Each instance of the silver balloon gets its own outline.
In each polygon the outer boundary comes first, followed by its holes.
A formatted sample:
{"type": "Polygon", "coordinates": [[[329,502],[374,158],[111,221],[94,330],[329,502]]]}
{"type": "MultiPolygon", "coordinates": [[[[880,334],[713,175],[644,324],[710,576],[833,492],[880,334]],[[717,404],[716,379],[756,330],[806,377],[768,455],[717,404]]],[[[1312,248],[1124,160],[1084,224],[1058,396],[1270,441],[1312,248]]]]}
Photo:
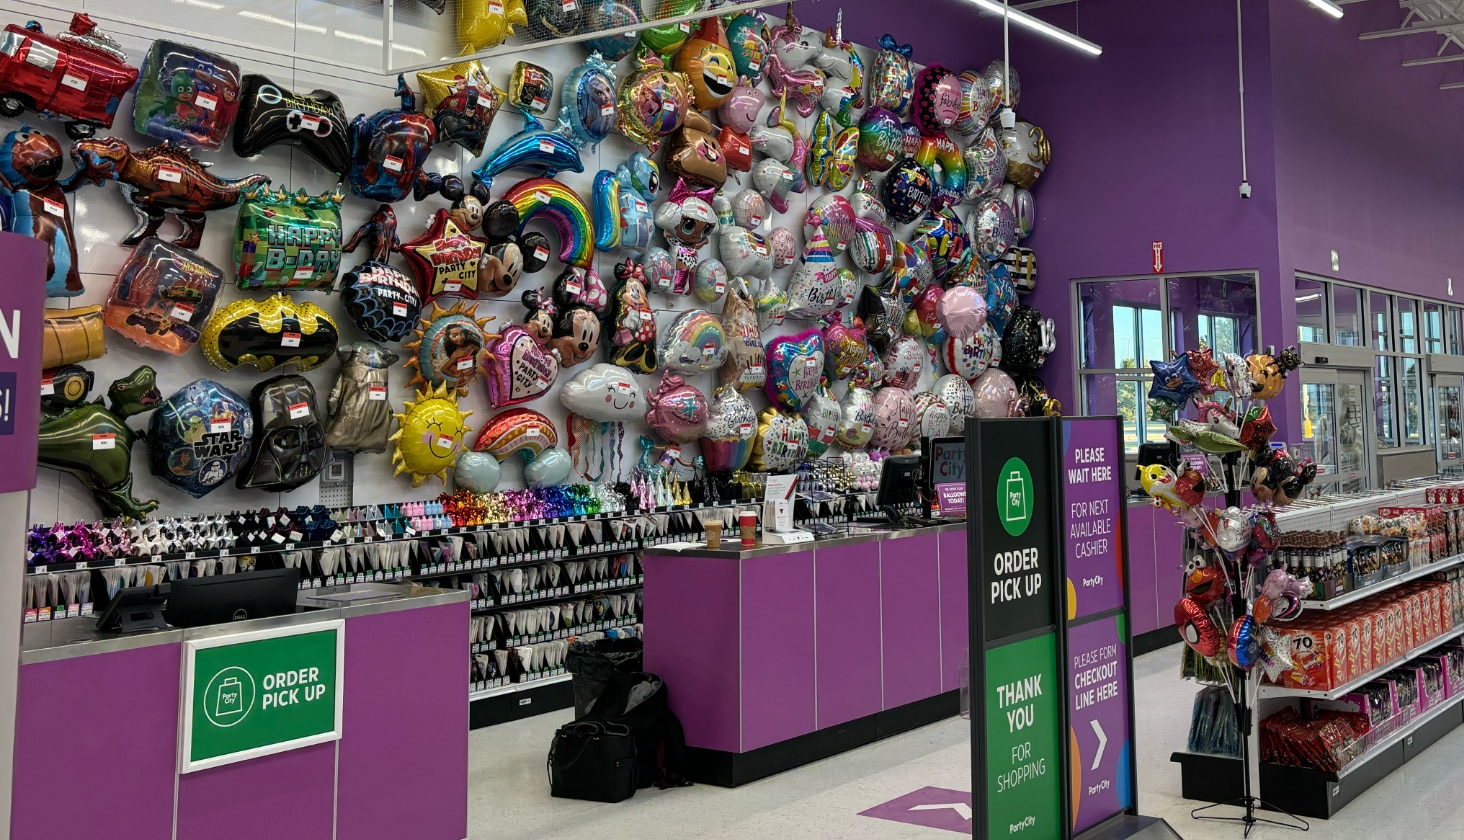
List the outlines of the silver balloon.
{"type": "Polygon", "coordinates": [[[501,465],[495,457],[485,452],[465,451],[459,457],[456,463],[454,474],[454,480],[457,487],[477,493],[491,492],[497,488],[501,475],[501,465]]]}
{"type": "Polygon", "coordinates": [[[976,413],[978,417],[987,418],[1014,417],[1022,415],[1018,403],[1018,391],[1011,377],[999,369],[991,368],[981,375],[972,386],[976,405],[976,413]]]}
{"type": "Polygon", "coordinates": [[[568,452],[561,448],[555,447],[544,451],[524,467],[524,480],[533,487],[546,487],[560,484],[570,477],[572,470],[572,460],[568,452]]]}
{"type": "Polygon", "coordinates": [[[992,194],[1005,183],[1006,159],[999,135],[994,127],[986,126],[974,141],[963,153],[968,178],[962,199],[968,203],[975,203],[981,198],[992,194]]]}
{"type": "Polygon", "coordinates": [[[973,391],[966,380],[954,374],[948,374],[937,379],[930,392],[949,409],[950,433],[963,433],[967,417],[975,417],[975,400],[973,391]]]}
{"type": "Polygon", "coordinates": [[[989,322],[973,338],[963,340],[948,336],[942,350],[941,357],[950,373],[969,382],[973,382],[994,364],[1001,347],[1001,340],[989,322]]]}
{"type": "Polygon", "coordinates": [[[918,382],[924,369],[924,363],[927,356],[927,350],[924,343],[909,335],[903,335],[893,342],[884,357],[885,371],[884,384],[905,389],[913,389],[918,382]]]}
{"type": "Polygon", "coordinates": [[[732,215],[736,225],[755,232],[765,230],[772,216],[772,211],[763,195],[752,188],[745,188],[737,193],[730,201],[732,215]]]}
{"type": "Polygon", "coordinates": [[[757,416],[754,407],[735,387],[724,385],[716,390],[712,399],[706,428],[699,440],[705,467],[709,472],[727,472],[743,469],[752,453],[752,441],[757,429],[757,416]]]}
{"type": "Polygon", "coordinates": [[[977,135],[999,108],[1000,102],[984,74],[969,70],[959,74],[958,78],[961,86],[961,103],[958,117],[953,127],[959,134],[968,139],[977,135]]]}
{"type": "Polygon", "coordinates": [[[1007,162],[1006,181],[1020,187],[1030,189],[1037,183],[1051,159],[1051,148],[1047,137],[1041,128],[1026,122],[1018,121],[1013,129],[1006,129],[1001,132],[1001,141],[1007,162]]]}
{"type": "Polygon", "coordinates": [[[837,441],[848,448],[864,447],[869,442],[873,434],[876,415],[873,400],[873,393],[867,388],[851,386],[839,405],[840,415],[836,432],[837,441]]]}
{"type": "Polygon", "coordinates": [[[628,369],[607,363],[598,363],[575,374],[559,391],[559,400],[571,413],[602,422],[634,422],[643,419],[646,407],[645,392],[628,369]]]}
{"type": "Polygon", "coordinates": [[[1228,507],[1222,514],[1214,535],[1217,546],[1223,550],[1232,554],[1245,548],[1250,543],[1251,527],[1247,515],[1237,507],[1228,507]]]}
{"type": "Polygon", "coordinates": [[[1013,211],[1016,224],[1016,231],[1018,239],[1024,239],[1031,234],[1035,218],[1035,208],[1033,196],[1029,190],[1008,183],[1003,185],[998,194],[1002,201],[1008,205],[1013,211]]]}
{"type": "Polygon", "coordinates": [[[930,392],[915,393],[915,404],[916,408],[914,428],[910,443],[914,445],[923,437],[944,437],[950,434],[952,412],[940,399],[930,392]]]}
{"type": "Polygon", "coordinates": [[[908,390],[891,386],[885,386],[875,393],[874,401],[875,419],[875,432],[869,444],[875,448],[892,450],[902,448],[908,441],[915,417],[915,404],[913,396],[908,390]]]}
{"type": "Polygon", "coordinates": [[[1004,106],[1014,110],[1018,107],[1021,96],[1021,79],[1015,68],[1011,68],[1009,74],[1005,61],[998,59],[989,64],[984,73],[987,89],[994,98],[997,105],[995,112],[999,112],[1004,106]],[[1008,77],[1010,85],[1010,96],[1008,102],[1007,93],[1008,77]]]}
{"type": "Polygon", "coordinates": [[[972,240],[981,258],[987,261],[999,260],[1017,241],[1016,220],[1012,209],[997,196],[989,196],[980,200],[967,221],[972,240]]]}
{"type": "Polygon", "coordinates": [[[826,386],[821,386],[809,399],[805,401],[800,412],[808,428],[808,458],[816,458],[822,456],[837,439],[837,431],[841,416],[840,406],[826,386]]]}

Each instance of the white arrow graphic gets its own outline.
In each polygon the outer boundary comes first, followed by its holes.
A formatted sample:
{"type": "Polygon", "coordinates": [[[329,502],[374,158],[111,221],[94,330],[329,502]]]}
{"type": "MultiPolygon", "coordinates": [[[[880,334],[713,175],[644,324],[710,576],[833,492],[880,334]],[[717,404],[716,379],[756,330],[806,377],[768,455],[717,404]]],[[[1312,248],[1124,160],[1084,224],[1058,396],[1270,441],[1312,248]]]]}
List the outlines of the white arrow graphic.
{"type": "Polygon", "coordinates": [[[963,803],[953,803],[949,804],[930,804],[914,806],[909,810],[914,811],[931,811],[945,809],[953,809],[964,820],[970,821],[972,815],[972,811],[971,807],[963,803]]]}
{"type": "Polygon", "coordinates": [[[1097,770],[1105,752],[1107,741],[1107,737],[1098,720],[1094,719],[1089,721],[1098,739],[1098,748],[1092,763],[1091,770],[1097,770]]]}

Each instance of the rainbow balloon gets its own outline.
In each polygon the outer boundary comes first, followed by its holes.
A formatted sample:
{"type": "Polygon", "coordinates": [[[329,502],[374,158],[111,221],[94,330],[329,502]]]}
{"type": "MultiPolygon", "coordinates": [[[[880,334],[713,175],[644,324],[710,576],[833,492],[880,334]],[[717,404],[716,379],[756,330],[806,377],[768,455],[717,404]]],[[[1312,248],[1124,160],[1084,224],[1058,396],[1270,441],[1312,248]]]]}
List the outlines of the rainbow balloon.
{"type": "Polygon", "coordinates": [[[546,214],[560,237],[561,247],[559,258],[562,263],[583,268],[591,268],[593,253],[592,222],[588,208],[576,191],[552,178],[540,177],[520,182],[506,192],[503,199],[512,203],[519,212],[521,233],[532,218],[541,213],[546,214]]]}
{"type": "Polygon", "coordinates": [[[472,447],[472,451],[489,454],[501,462],[517,452],[524,452],[527,460],[531,461],[545,451],[557,445],[557,433],[553,424],[545,415],[528,408],[514,408],[496,416],[483,426],[472,447]]]}

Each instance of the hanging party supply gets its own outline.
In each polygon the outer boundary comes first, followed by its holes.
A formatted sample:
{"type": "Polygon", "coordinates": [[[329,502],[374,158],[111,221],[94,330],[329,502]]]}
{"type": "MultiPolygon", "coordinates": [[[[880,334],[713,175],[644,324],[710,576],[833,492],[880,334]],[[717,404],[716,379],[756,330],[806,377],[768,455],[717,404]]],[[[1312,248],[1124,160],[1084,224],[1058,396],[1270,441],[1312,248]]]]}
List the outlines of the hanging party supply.
{"type": "Polygon", "coordinates": [[[592,53],[583,64],[576,67],[566,76],[561,94],[561,107],[557,130],[594,149],[613,131],[616,121],[616,83],[613,66],[597,53],[592,53]]]}
{"type": "Polygon", "coordinates": [[[475,157],[482,154],[487,135],[496,115],[507,98],[507,93],[489,81],[486,67],[476,60],[455,63],[435,70],[419,71],[416,76],[424,101],[423,113],[432,119],[436,129],[438,141],[455,143],[475,157]]]}
{"type": "Polygon", "coordinates": [[[744,468],[752,454],[754,436],[757,429],[757,416],[754,407],[734,386],[723,385],[714,392],[705,429],[698,441],[706,470],[712,473],[732,472],[744,468]]]}
{"type": "Polygon", "coordinates": [[[824,349],[822,335],[818,329],[810,329],[793,336],[780,336],[769,341],[766,350],[768,373],[765,391],[769,399],[777,405],[796,413],[812,395],[823,377],[824,361],[824,349]]]}
{"type": "Polygon", "coordinates": [[[646,406],[644,391],[629,370],[611,364],[599,363],[577,373],[560,389],[558,396],[560,403],[573,414],[601,422],[633,422],[643,418],[646,406]]]}
{"type": "Polygon", "coordinates": [[[783,24],[770,29],[768,35],[769,53],[763,68],[769,80],[770,89],[773,95],[790,97],[800,116],[807,117],[811,115],[825,89],[825,78],[821,70],[815,68],[815,61],[822,55],[823,47],[821,33],[803,26],[793,14],[790,5],[783,24]]]}
{"type": "Polygon", "coordinates": [[[593,187],[594,217],[594,240],[596,248],[602,251],[627,250],[633,252],[643,251],[650,244],[655,228],[651,205],[656,199],[660,186],[660,167],[644,153],[635,152],[613,172],[604,169],[597,173],[593,187]]]}
{"type": "Polygon", "coordinates": [[[372,342],[363,341],[341,345],[337,351],[341,367],[327,400],[330,423],[326,431],[325,444],[335,451],[351,453],[380,453],[386,450],[394,410],[389,399],[389,368],[400,360],[396,353],[372,342]]]}
{"type": "Polygon", "coordinates": [[[404,404],[403,411],[394,415],[399,428],[389,439],[395,443],[392,459],[395,475],[409,473],[414,487],[418,487],[429,477],[436,477],[446,484],[446,470],[456,461],[459,451],[466,449],[466,437],[471,430],[466,421],[473,412],[459,410],[457,394],[444,384],[416,391],[415,399],[404,404]]]}
{"type": "Polygon", "coordinates": [[[401,103],[398,109],[382,109],[371,116],[359,115],[352,120],[350,128],[350,165],[348,178],[353,194],[366,199],[385,202],[399,202],[412,191],[424,162],[437,140],[437,129],[432,119],[417,111],[415,95],[407,85],[403,75],[398,75],[395,93],[401,103]]]}
{"type": "Polygon", "coordinates": [[[404,366],[415,371],[413,378],[406,384],[410,387],[421,386],[428,391],[451,384],[457,396],[465,396],[479,368],[479,359],[487,342],[486,326],[493,318],[477,318],[475,306],[459,302],[445,310],[433,302],[430,311],[419,320],[415,340],[404,345],[409,354],[404,366]]]}
{"type": "Polygon", "coordinates": [[[0,225],[6,231],[32,237],[44,243],[49,253],[45,283],[45,297],[75,297],[84,291],[80,275],[70,207],[59,181],[63,160],[61,147],[54,138],[24,124],[19,130],[9,132],[0,143],[0,225]]]}
{"type": "Polygon", "coordinates": [[[251,291],[287,288],[325,289],[333,286],[340,263],[342,250],[340,206],[345,196],[338,190],[312,197],[302,190],[292,195],[282,188],[276,193],[264,185],[246,188],[241,196],[233,246],[236,273],[235,280],[239,288],[251,291]]]}
{"type": "Polygon", "coordinates": [[[289,492],[314,479],[331,459],[325,444],[324,414],[320,409],[313,384],[299,374],[286,374],[257,383],[251,392],[250,403],[255,422],[254,438],[244,465],[237,474],[236,485],[241,489],[257,489],[273,492],[289,492]]]}
{"type": "MultiPolygon", "coordinates": [[[[503,200],[512,204],[517,211],[519,218],[518,234],[520,241],[527,242],[534,234],[526,234],[525,228],[530,221],[541,216],[548,220],[560,238],[559,260],[567,265],[589,268],[593,257],[593,233],[589,210],[579,195],[570,187],[550,178],[533,178],[518,183],[504,194],[503,200]]],[[[548,252],[541,257],[534,253],[525,253],[525,272],[532,273],[542,266],[548,252]],[[531,269],[528,264],[532,258],[538,265],[531,269]]]]}
{"type": "Polygon", "coordinates": [[[787,473],[793,470],[806,458],[808,450],[808,427],[796,413],[781,410],[775,407],[767,407],[758,416],[758,427],[753,440],[753,450],[747,467],[754,472],[787,473]]]}
{"type": "Polygon", "coordinates": [[[306,94],[297,94],[261,75],[251,74],[243,78],[238,115],[235,124],[233,151],[240,158],[254,157],[273,145],[287,145],[301,148],[337,176],[344,175],[350,166],[350,151],[348,145],[348,119],[339,96],[330,91],[316,90],[306,94]]]}
{"type": "Polygon", "coordinates": [[[223,279],[221,271],[196,254],[155,238],[148,238],[138,246],[119,270],[103,309],[103,317],[109,327],[141,346],[176,355],[184,354],[199,341],[201,328],[212,315],[223,279]]]}
{"type": "Polygon", "coordinates": [[[487,384],[490,405],[494,408],[501,408],[534,400],[548,391],[557,379],[560,367],[558,359],[521,325],[511,324],[499,334],[489,336],[483,352],[483,369],[487,384]]]}
{"type": "Polygon", "coordinates": [[[421,297],[430,302],[440,297],[458,297],[475,300],[479,292],[479,270],[487,244],[459,227],[447,209],[439,209],[432,217],[427,227],[419,237],[401,245],[400,249],[417,279],[417,286],[421,297]]]}
{"type": "Polygon", "coordinates": [[[224,386],[209,379],[197,379],[159,403],[149,420],[147,443],[149,468],[152,474],[167,484],[195,498],[201,498],[237,474],[251,454],[254,429],[253,413],[245,399],[224,386]]]}
{"type": "Polygon", "coordinates": [[[721,320],[727,346],[727,359],[718,372],[721,385],[731,385],[740,391],[762,388],[766,380],[765,355],[754,301],[746,277],[735,277],[729,283],[721,320]]]}
{"type": "Polygon", "coordinates": [[[38,466],[70,473],[87,487],[105,517],[119,516],[140,520],[159,506],[156,500],[141,501],[133,495],[131,447],[141,437],[128,426],[127,419],[153,409],[163,399],[156,386],[156,371],[145,365],[111,384],[106,399],[83,404],[42,421],[38,430],[38,466]]]}
{"type": "Polygon", "coordinates": [[[133,127],[138,133],[185,146],[213,150],[221,148],[240,107],[241,83],[239,67],[233,61],[194,47],[164,39],[155,41],[145,57],[133,107],[133,127]]]}
{"type": "Polygon", "coordinates": [[[251,364],[264,373],[282,364],[294,363],[300,371],[308,371],[324,363],[337,349],[339,332],[335,322],[325,310],[308,301],[296,302],[284,293],[278,293],[263,300],[240,299],[215,312],[203,326],[201,347],[205,357],[218,369],[228,371],[240,365],[251,364]]]}
{"type": "Polygon", "coordinates": [[[668,372],[663,374],[655,390],[647,394],[648,409],[644,419],[648,426],[663,439],[675,444],[688,443],[700,437],[705,430],[710,414],[710,410],[705,396],[694,387],[686,383],[681,376],[668,372]]]}

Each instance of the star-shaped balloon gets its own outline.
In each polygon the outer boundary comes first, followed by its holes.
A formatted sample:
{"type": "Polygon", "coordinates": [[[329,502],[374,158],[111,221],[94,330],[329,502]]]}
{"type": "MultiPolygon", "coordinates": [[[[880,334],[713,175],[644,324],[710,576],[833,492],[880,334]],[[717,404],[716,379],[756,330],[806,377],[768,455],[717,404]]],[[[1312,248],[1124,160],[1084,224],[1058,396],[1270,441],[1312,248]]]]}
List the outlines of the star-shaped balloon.
{"type": "Polygon", "coordinates": [[[1223,386],[1223,378],[1217,378],[1216,374],[1220,373],[1220,366],[1214,359],[1212,350],[1207,347],[1202,349],[1187,351],[1185,355],[1188,361],[1189,370],[1200,383],[1199,392],[1208,396],[1223,386]]]}
{"type": "Polygon", "coordinates": [[[1169,362],[1154,360],[1149,363],[1155,375],[1149,391],[1149,399],[1162,398],[1170,400],[1179,405],[1186,403],[1192,395],[1200,389],[1200,382],[1190,370],[1188,357],[1182,355],[1169,362]]]}
{"type": "Polygon", "coordinates": [[[1175,420],[1180,406],[1172,400],[1162,397],[1151,397],[1147,401],[1150,414],[1164,422],[1172,424],[1175,420]]]}
{"type": "Polygon", "coordinates": [[[1268,406],[1252,406],[1245,414],[1241,429],[1239,441],[1252,451],[1258,451],[1267,447],[1271,438],[1276,432],[1277,428],[1271,418],[1268,406]]]}
{"type": "Polygon", "coordinates": [[[470,236],[459,228],[446,209],[439,209],[422,235],[411,241],[403,244],[399,250],[404,254],[416,278],[423,300],[430,301],[439,297],[456,297],[474,299],[478,296],[479,267],[486,247],[485,243],[470,236]]]}

